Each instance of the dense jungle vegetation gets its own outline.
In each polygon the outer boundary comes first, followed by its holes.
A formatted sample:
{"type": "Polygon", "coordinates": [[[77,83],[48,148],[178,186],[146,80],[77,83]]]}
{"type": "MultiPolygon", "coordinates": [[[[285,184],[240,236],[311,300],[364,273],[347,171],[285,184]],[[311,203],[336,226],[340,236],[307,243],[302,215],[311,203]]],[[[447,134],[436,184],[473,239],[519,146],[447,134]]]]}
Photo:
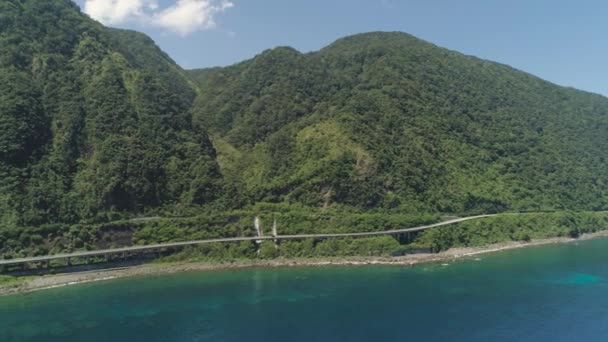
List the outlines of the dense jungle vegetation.
{"type": "Polygon", "coordinates": [[[3,226],[33,226],[41,224],[107,220],[127,213],[136,214],[166,205],[203,205],[217,198],[221,192],[222,178],[215,160],[215,152],[205,132],[193,127],[189,108],[197,94],[184,72],[146,36],[136,32],[107,29],[83,15],[72,1],[54,0],[50,1],[0,1],[0,221],[3,226]]]}
{"type": "MultiPolygon", "coordinates": [[[[608,98],[556,85],[510,67],[443,49],[404,33],[368,33],[343,38],[317,52],[304,54],[286,46],[268,50],[251,59],[229,67],[184,71],[149,38],[138,32],[106,28],[86,16],[69,0],[0,0],[0,254],[10,257],[82,249],[253,233],[253,217],[260,214],[266,222],[276,219],[287,233],[377,230],[436,221],[442,216],[516,211],[594,211],[608,209],[608,98]],[[130,221],[143,216],[161,216],[156,221],[130,221]]],[[[484,220],[441,233],[437,229],[419,236],[420,244],[438,249],[500,239],[521,239],[569,233],[551,217],[540,216],[536,229],[519,221],[484,220]],[[507,232],[514,221],[519,230],[507,232]]]]}
{"type": "Polygon", "coordinates": [[[302,54],[288,47],[268,50],[253,59],[230,67],[192,73],[202,89],[194,107],[194,125],[208,128],[225,178],[239,187],[246,201],[295,202],[317,207],[339,203],[367,210],[380,208],[402,212],[430,212],[467,213],[536,210],[593,210],[607,208],[606,132],[608,121],[608,100],[601,96],[557,86],[509,67],[442,49],[403,33],[371,33],[344,38],[316,53],[302,54]]]}

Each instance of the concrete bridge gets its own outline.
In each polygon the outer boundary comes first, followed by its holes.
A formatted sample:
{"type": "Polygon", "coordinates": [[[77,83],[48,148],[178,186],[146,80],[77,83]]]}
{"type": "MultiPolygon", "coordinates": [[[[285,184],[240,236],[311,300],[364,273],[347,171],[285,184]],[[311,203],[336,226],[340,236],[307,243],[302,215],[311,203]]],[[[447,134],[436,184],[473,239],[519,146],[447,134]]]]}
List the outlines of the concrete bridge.
{"type": "Polygon", "coordinates": [[[150,253],[159,253],[172,249],[214,243],[222,243],[248,241],[256,241],[271,240],[275,241],[313,239],[320,240],[333,238],[366,237],[393,235],[416,232],[438,227],[455,224],[461,222],[495,216],[496,214],[490,215],[482,215],[460,218],[456,218],[437,223],[415,227],[393,230],[351,233],[319,234],[280,235],[264,236],[221,238],[202,240],[198,240],[128,247],[100,250],[76,252],[72,253],[41,256],[13,259],[0,260],[0,272],[4,271],[10,266],[21,266],[24,270],[28,264],[39,263],[44,266],[49,267],[51,261],[59,260],[63,260],[66,265],[70,265],[74,259],[85,260],[86,264],[92,258],[102,258],[106,261],[116,258],[127,258],[136,255],[142,255],[150,253]]]}

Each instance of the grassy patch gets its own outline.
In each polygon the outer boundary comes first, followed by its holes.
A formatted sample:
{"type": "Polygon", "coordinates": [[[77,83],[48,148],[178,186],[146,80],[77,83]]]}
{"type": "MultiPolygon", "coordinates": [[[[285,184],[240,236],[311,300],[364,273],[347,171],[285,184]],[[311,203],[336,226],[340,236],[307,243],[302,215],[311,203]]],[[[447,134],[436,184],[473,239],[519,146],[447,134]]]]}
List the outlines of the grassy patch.
{"type": "Polygon", "coordinates": [[[26,282],[28,280],[32,278],[33,277],[16,277],[4,275],[0,275],[0,286],[6,286],[15,285],[26,282]]]}

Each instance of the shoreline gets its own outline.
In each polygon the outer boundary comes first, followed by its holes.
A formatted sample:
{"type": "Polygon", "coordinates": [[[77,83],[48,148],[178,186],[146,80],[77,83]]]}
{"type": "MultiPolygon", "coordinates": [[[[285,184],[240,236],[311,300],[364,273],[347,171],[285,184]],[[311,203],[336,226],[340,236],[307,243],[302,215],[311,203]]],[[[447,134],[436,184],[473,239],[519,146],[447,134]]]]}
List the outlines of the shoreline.
{"type": "Polygon", "coordinates": [[[234,270],[256,268],[313,267],[356,266],[376,265],[413,267],[422,264],[457,261],[472,256],[541,245],[568,243],[602,237],[608,237],[608,230],[582,235],[578,238],[559,237],[539,239],[528,242],[511,241],[488,245],[481,247],[457,247],[435,254],[416,254],[397,257],[365,257],[361,256],[351,257],[279,259],[265,260],[241,260],[229,262],[188,262],[147,264],[135,266],[82,272],[44,275],[28,279],[22,282],[0,285],[0,296],[4,296],[29,293],[42,290],[129,277],[146,277],[188,272],[200,272],[226,270],[234,270]]]}

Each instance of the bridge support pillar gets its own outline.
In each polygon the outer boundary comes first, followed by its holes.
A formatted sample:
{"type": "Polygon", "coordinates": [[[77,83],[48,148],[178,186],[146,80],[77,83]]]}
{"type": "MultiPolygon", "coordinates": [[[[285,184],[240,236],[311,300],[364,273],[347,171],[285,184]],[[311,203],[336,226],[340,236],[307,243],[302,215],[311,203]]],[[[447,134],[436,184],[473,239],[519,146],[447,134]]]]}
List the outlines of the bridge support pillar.
{"type": "Polygon", "coordinates": [[[66,265],[68,266],[72,266],[71,258],[69,256],[66,260],[66,265]]]}
{"type": "Polygon", "coordinates": [[[7,266],[3,265],[1,266],[0,267],[0,273],[5,273],[6,271],[6,267],[7,266]]]}

